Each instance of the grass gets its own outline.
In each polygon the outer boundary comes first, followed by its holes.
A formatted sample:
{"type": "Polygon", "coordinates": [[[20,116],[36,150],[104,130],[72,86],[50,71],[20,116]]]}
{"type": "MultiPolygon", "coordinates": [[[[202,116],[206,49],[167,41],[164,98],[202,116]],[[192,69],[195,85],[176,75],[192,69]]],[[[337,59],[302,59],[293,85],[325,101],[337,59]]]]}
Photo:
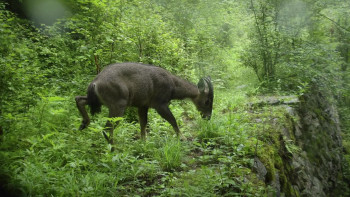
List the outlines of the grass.
{"type": "Polygon", "coordinates": [[[167,139],[166,139],[162,146],[163,147],[160,147],[156,153],[156,158],[162,168],[163,169],[168,171],[178,169],[182,163],[183,152],[181,143],[178,139],[171,138],[167,139]]]}
{"type": "Polygon", "coordinates": [[[203,121],[199,116],[193,105],[188,101],[174,102],[171,107],[183,133],[190,140],[183,142],[178,140],[170,125],[162,119],[155,111],[151,110],[149,116],[150,131],[146,141],[140,141],[139,123],[132,123],[122,120],[115,130],[114,138],[115,142],[115,152],[109,152],[110,148],[101,133],[105,121],[106,111],[94,118],[89,128],[82,131],[77,130],[81,120],[75,106],[73,96],[59,97],[55,96],[42,98],[38,105],[25,114],[9,117],[12,128],[1,137],[0,151],[0,175],[6,179],[4,187],[8,190],[27,196],[223,196],[266,196],[266,190],[264,185],[251,170],[251,166],[256,144],[256,124],[252,122],[252,116],[247,108],[245,92],[231,92],[217,90],[212,121],[203,121]]]}

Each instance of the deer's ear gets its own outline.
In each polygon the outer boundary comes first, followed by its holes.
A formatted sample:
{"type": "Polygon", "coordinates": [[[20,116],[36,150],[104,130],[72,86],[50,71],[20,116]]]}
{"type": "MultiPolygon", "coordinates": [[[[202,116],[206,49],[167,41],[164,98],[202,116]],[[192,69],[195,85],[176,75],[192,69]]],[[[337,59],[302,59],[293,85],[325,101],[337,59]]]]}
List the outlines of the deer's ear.
{"type": "Polygon", "coordinates": [[[208,82],[203,78],[198,82],[198,86],[197,84],[199,91],[202,93],[206,93],[206,95],[209,91],[208,82]]]}

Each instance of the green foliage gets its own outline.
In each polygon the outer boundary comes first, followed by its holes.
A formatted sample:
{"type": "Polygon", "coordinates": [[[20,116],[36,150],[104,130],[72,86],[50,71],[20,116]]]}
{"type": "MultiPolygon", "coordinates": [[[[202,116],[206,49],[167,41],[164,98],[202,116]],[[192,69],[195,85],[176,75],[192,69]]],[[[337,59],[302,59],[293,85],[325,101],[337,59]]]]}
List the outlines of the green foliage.
{"type": "MultiPolygon", "coordinates": [[[[228,133],[227,114],[223,120],[214,117],[213,121],[219,124],[226,124],[222,127],[211,127],[221,133],[226,133],[228,137],[218,136],[213,136],[202,143],[180,142],[176,137],[168,136],[170,128],[157,118],[155,114],[151,113],[157,121],[152,121],[150,134],[145,142],[140,142],[138,125],[124,121],[121,121],[115,132],[116,151],[112,154],[101,133],[104,122],[108,118],[100,119],[105,115],[105,111],[91,123],[90,127],[83,131],[78,131],[80,117],[72,100],[72,96],[52,96],[41,97],[37,105],[22,116],[16,116],[16,120],[12,126],[13,130],[1,137],[0,157],[3,161],[0,166],[1,174],[11,177],[7,181],[6,187],[19,189],[23,195],[53,195],[57,196],[76,195],[97,195],[101,196],[130,195],[161,195],[165,196],[174,194],[193,195],[201,194],[205,195],[240,194],[262,195],[264,191],[261,187],[243,180],[250,172],[249,166],[250,160],[244,156],[251,154],[249,135],[241,133],[232,128],[228,133]],[[196,151],[200,155],[193,155],[196,151]],[[231,140],[236,138],[241,140],[231,140]]],[[[230,118],[230,124],[235,125],[248,120],[237,115],[230,118]]],[[[191,136],[197,137],[201,135],[200,131],[191,128],[191,136]]],[[[202,122],[199,127],[208,125],[202,122]]]]}
{"type": "Polygon", "coordinates": [[[4,10],[4,4],[0,3],[0,32],[1,30],[0,46],[1,55],[0,62],[1,69],[0,76],[0,84],[1,88],[0,95],[1,98],[0,103],[0,114],[8,114],[12,113],[25,112],[29,107],[34,105],[39,96],[38,94],[44,90],[41,86],[45,84],[45,80],[41,79],[46,75],[39,70],[41,65],[36,55],[36,46],[31,44],[33,42],[37,42],[38,36],[37,34],[32,32],[29,25],[17,18],[11,13],[8,11],[4,10]]]}
{"type": "MultiPolygon", "coordinates": [[[[276,168],[282,172],[281,177],[286,194],[292,187],[285,176],[280,151],[270,145],[284,145],[286,155],[300,152],[293,139],[280,139],[268,120],[272,113],[282,115],[278,111],[252,112],[248,105],[249,97],[257,93],[272,92],[277,94],[292,93],[302,95],[310,90],[316,84],[327,90],[339,100],[345,149],[349,149],[349,57],[349,25],[345,1],[315,3],[311,1],[296,0],[290,1],[281,0],[263,1],[181,0],[177,1],[159,0],[104,0],[89,0],[61,1],[70,12],[67,17],[58,19],[51,25],[41,25],[34,21],[20,19],[6,8],[4,3],[0,3],[0,161],[1,186],[6,190],[26,196],[245,196],[267,196],[272,190],[252,172],[252,160],[258,154],[268,169],[271,181],[276,168]],[[74,96],[85,94],[87,85],[104,66],[117,62],[140,62],[157,65],[194,82],[203,76],[210,75],[214,81],[215,95],[213,118],[209,121],[201,120],[194,106],[186,101],[175,101],[170,106],[183,133],[189,140],[182,142],[175,137],[171,127],[152,109],[149,114],[149,131],[146,141],[141,141],[135,111],[129,110],[115,130],[115,152],[111,152],[101,132],[106,121],[107,112],[104,107],[102,113],[92,118],[91,125],[83,131],[77,130],[81,119],[74,102],[74,96]]],[[[342,187],[346,188],[349,177],[349,167],[345,161],[342,187]]]]}
{"type": "Polygon", "coordinates": [[[278,26],[277,19],[279,11],[278,10],[283,1],[251,1],[251,7],[253,12],[255,29],[251,37],[252,39],[251,46],[249,46],[247,52],[241,57],[245,65],[252,68],[255,72],[260,81],[267,80],[275,78],[276,70],[276,64],[278,63],[280,54],[281,53],[280,48],[282,37],[277,30],[278,26]]]}
{"type": "Polygon", "coordinates": [[[329,28],[322,19],[313,16],[313,15],[326,7],[316,6],[310,2],[297,0],[289,1],[280,0],[270,1],[255,1],[251,0],[251,8],[254,19],[253,24],[255,28],[251,30],[250,39],[251,41],[246,50],[241,56],[244,65],[253,69],[261,84],[263,90],[269,92],[288,92],[292,91],[299,92],[308,87],[308,85],[316,83],[330,90],[339,90],[339,70],[341,66],[341,59],[338,53],[336,52],[333,44],[329,42],[329,37],[325,34],[324,29],[329,28]]]}
{"type": "Polygon", "coordinates": [[[183,155],[182,151],[182,146],[179,140],[170,139],[166,139],[166,140],[163,145],[156,154],[156,158],[158,158],[158,160],[162,168],[166,170],[172,170],[180,167],[180,166],[182,162],[182,155],[183,155]]]}

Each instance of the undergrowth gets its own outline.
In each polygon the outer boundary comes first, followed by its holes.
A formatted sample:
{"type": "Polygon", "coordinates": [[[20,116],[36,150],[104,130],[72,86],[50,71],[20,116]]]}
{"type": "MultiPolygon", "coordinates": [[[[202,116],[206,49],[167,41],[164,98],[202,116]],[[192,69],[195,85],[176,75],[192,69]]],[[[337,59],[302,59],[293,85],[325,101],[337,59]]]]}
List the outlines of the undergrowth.
{"type": "Polygon", "coordinates": [[[142,196],[156,195],[161,196],[203,196],[228,195],[263,196],[266,192],[262,184],[251,170],[252,159],[254,154],[255,132],[244,101],[244,93],[236,94],[231,101],[219,95],[228,93],[218,90],[212,120],[208,121],[202,120],[192,104],[186,101],[174,102],[171,107],[183,133],[190,140],[186,141],[178,140],[170,125],[166,122],[152,109],[149,115],[149,131],[146,142],[140,139],[139,124],[135,122],[129,122],[123,119],[115,130],[115,152],[109,152],[110,148],[102,134],[103,127],[106,120],[106,109],[99,115],[92,118],[91,126],[84,130],[78,130],[81,118],[75,106],[73,96],[50,96],[42,97],[38,104],[26,113],[7,118],[11,123],[11,130],[1,136],[0,153],[1,160],[0,169],[2,177],[6,179],[4,188],[8,191],[27,196],[121,196],[125,195],[142,196]]]}

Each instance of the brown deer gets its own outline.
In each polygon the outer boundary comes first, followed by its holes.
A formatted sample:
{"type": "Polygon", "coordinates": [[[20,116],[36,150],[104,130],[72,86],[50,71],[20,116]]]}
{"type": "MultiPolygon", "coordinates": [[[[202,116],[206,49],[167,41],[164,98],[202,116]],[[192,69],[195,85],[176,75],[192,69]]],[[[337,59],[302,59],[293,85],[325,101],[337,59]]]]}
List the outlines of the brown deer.
{"type": "MultiPolygon", "coordinates": [[[[191,83],[174,75],[162,68],[155,66],[138,63],[121,63],[108,66],[100,73],[96,77],[89,85],[87,91],[87,96],[75,96],[77,106],[83,118],[82,124],[79,129],[81,130],[89,126],[90,120],[84,105],[89,105],[90,109],[92,115],[101,111],[101,105],[105,105],[109,110],[109,118],[123,116],[126,107],[130,106],[138,108],[138,112],[141,129],[141,138],[145,140],[146,136],[147,114],[149,108],[153,108],[166,120],[171,124],[178,137],[186,139],[181,133],[174,117],[169,108],[170,101],[174,99],[181,99],[190,98],[200,112],[203,118],[210,119],[212,113],[213,99],[213,87],[210,77],[201,78],[197,86],[191,83]]],[[[109,136],[103,131],[104,136],[109,143],[113,145],[113,125],[111,121],[107,121],[105,129],[109,130],[109,136]]]]}

